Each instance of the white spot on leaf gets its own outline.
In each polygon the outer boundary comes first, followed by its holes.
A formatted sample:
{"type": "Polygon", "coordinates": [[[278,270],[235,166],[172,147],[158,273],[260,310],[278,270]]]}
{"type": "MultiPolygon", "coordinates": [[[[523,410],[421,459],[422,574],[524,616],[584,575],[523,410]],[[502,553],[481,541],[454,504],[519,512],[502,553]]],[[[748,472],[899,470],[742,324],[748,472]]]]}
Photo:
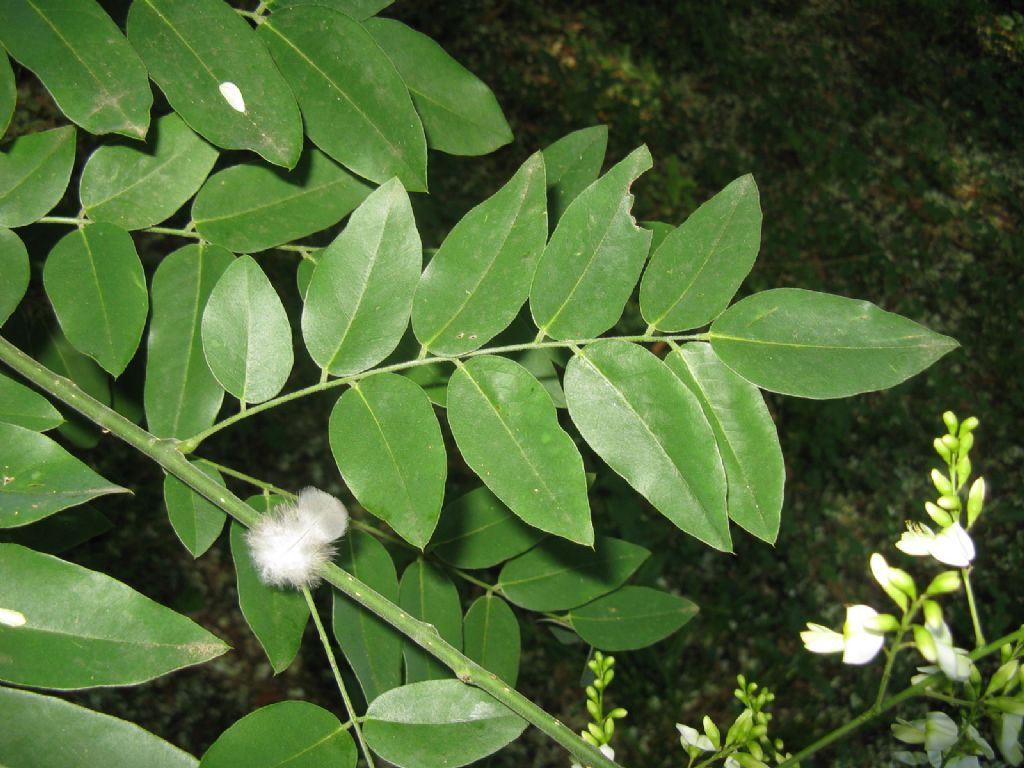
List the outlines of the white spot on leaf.
{"type": "Polygon", "coordinates": [[[16,627],[23,626],[26,622],[26,618],[22,613],[10,609],[0,608],[0,624],[12,627],[16,627]]]}
{"type": "Polygon", "coordinates": [[[221,94],[230,106],[235,110],[241,113],[246,111],[245,102],[240,90],[233,82],[226,81],[219,84],[219,90],[221,94]]]}

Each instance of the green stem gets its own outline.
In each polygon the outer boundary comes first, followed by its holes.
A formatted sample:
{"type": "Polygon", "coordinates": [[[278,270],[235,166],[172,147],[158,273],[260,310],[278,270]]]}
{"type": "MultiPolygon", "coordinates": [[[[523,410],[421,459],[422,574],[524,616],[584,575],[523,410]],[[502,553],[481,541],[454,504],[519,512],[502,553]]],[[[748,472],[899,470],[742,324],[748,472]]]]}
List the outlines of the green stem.
{"type": "MultiPolygon", "coordinates": [[[[910,699],[922,694],[933,684],[945,677],[940,671],[873,706],[869,709],[838,728],[830,732],[796,754],[786,759],[778,768],[791,768],[801,761],[818,752],[887,711],[910,699]]],[[[997,652],[1003,644],[1024,638],[1024,626],[1014,632],[1010,633],[995,641],[979,648],[968,655],[973,662],[997,652]]]]}
{"type": "Polygon", "coordinates": [[[429,356],[380,367],[342,378],[326,380],[326,375],[317,383],[249,407],[244,413],[237,413],[181,442],[180,449],[184,455],[196,450],[202,442],[214,434],[244,419],[288,402],[335,388],[346,386],[378,373],[398,372],[419,366],[441,363],[457,364],[461,359],[485,355],[502,354],[535,349],[581,347],[607,338],[636,343],[672,340],[692,341],[708,339],[707,334],[683,334],[679,335],[653,337],[645,335],[588,338],[588,339],[524,343],[479,349],[456,357],[429,356]]]}
{"type": "MultiPolygon", "coordinates": [[[[545,711],[443,640],[433,626],[414,618],[352,575],[332,563],[321,569],[320,574],[325,580],[355,602],[380,617],[444,664],[464,683],[478,687],[566,748],[580,763],[601,768],[616,768],[616,764],[545,711]]],[[[74,382],[49,370],[0,336],[0,360],[46,392],[68,405],[111,434],[132,446],[245,526],[250,527],[257,523],[260,516],[258,512],[189,462],[179,448],[180,442],[174,439],[156,437],[81,390],[74,382]]]]}
{"type": "Polygon", "coordinates": [[[314,622],[322,645],[326,654],[333,674],[357,738],[361,750],[369,768],[374,768],[375,764],[371,753],[364,739],[361,729],[356,720],[357,715],[351,701],[343,680],[328,636],[325,630],[311,593],[308,587],[303,587],[302,591],[314,622]]]}
{"type": "Polygon", "coordinates": [[[964,586],[975,635],[976,648],[985,645],[985,638],[981,627],[980,618],[970,580],[970,568],[965,568],[960,571],[964,586]]]}

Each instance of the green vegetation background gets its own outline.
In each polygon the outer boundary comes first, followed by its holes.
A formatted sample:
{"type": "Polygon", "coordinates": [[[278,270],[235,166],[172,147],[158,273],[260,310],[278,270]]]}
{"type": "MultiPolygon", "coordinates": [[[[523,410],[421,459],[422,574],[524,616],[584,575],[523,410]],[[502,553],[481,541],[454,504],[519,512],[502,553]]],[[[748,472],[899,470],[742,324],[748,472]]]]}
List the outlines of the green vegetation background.
{"type": "MultiPolygon", "coordinates": [[[[386,11],[430,35],[493,88],[509,119],[517,140],[491,157],[463,159],[430,154],[432,196],[417,201],[417,219],[431,247],[466,210],[498,187],[529,153],[578,128],[602,122],[610,127],[609,160],[617,160],[642,141],[649,145],[657,166],[637,184],[636,217],[677,223],[734,177],[753,171],[760,187],[765,218],[761,256],[744,290],[797,286],[865,298],[957,338],[963,346],[924,374],[893,390],[842,401],[816,402],[769,396],[787,463],[786,503],[779,542],[774,549],[738,532],[735,557],[713,552],[681,534],[609,478],[597,485],[597,527],[652,547],[656,555],[641,575],[697,600],[703,611],[683,633],[648,651],[621,655],[609,699],[631,711],[615,741],[619,759],[633,766],[681,766],[675,722],[696,725],[706,712],[723,726],[737,713],[731,698],[737,671],[777,691],[775,732],[794,750],[869,702],[880,669],[851,667],[803,652],[797,633],[808,619],[839,626],[845,602],[886,603],[867,571],[867,557],[876,549],[899,561],[892,545],[908,516],[920,519],[943,409],[981,418],[975,466],[987,479],[992,501],[978,530],[977,583],[990,637],[1011,630],[1024,618],[1020,587],[1024,480],[1022,342],[1024,271],[1024,4],[981,0],[704,2],[405,1],[386,11]]],[[[87,458],[103,463],[106,475],[139,491],[113,513],[118,530],[70,555],[185,611],[229,640],[237,650],[217,662],[133,689],[85,692],[75,700],[133,720],[199,755],[234,718],[281,698],[306,696],[338,710],[326,665],[311,636],[294,668],[274,679],[234,605],[231,558],[223,541],[195,565],[176,541],[163,514],[159,473],[106,442],[87,458]]],[[[284,486],[339,484],[325,440],[330,397],[287,406],[206,447],[217,458],[284,486]]],[[[561,644],[542,623],[525,627],[521,690],[575,728],[586,723],[580,681],[586,648],[561,644]]],[[[812,764],[862,766],[887,764],[888,729],[876,726],[812,764]]],[[[485,763],[494,766],[564,766],[569,762],[555,746],[533,733],[485,763]]],[[[21,73],[20,105],[45,120],[47,96],[21,73]]],[[[954,635],[967,644],[970,628],[959,614],[954,635]]],[[[24,113],[14,130],[29,130],[24,113]]],[[[292,268],[280,253],[280,271],[292,268]]]]}

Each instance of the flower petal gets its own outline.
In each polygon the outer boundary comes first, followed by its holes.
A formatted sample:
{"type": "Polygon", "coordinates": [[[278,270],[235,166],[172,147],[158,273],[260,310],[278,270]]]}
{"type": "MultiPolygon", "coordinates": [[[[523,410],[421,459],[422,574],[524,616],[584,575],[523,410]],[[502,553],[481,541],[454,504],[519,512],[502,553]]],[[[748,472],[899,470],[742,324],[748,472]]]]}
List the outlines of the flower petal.
{"type": "Polygon", "coordinates": [[[808,630],[801,632],[801,638],[807,650],[814,653],[823,654],[838,653],[843,651],[845,643],[843,635],[828,628],[814,623],[807,623],[808,630]]]}
{"type": "Polygon", "coordinates": [[[968,566],[975,556],[975,547],[969,535],[959,523],[955,523],[939,533],[931,542],[930,553],[934,558],[947,565],[963,568],[968,566]]]}

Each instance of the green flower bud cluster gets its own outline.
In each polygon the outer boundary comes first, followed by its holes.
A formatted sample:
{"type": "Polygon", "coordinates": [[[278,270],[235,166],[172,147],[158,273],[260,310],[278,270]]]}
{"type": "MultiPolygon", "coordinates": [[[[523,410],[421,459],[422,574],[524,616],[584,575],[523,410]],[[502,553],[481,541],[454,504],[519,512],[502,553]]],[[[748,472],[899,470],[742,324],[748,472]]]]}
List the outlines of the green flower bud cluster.
{"type": "MultiPolygon", "coordinates": [[[[952,411],[946,411],[943,415],[943,420],[948,432],[933,441],[934,449],[946,465],[946,474],[934,468],[931,473],[932,482],[940,497],[934,502],[925,502],[926,513],[942,529],[959,522],[965,507],[961,493],[967,484],[972,472],[970,452],[974,444],[974,431],[979,427],[979,420],[973,416],[960,421],[952,411]]],[[[965,528],[969,529],[980,515],[984,503],[985,485],[983,478],[978,478],[968,488],[966,507],[967,516],[965,528]]]]}
{"type": "Polygon", "coordinates": [[[585,730],[581,731],[581,737],[590,744],[599,748],[609,745],[615,731],[615,721],[627,716],[627,710],[617,707],[606,713],[604,698],[606,691],[615,676],[615,657],[604,655],[601,651],[596,651],[587,665],[594,678],[585,688],[586,698],[586,708],[591,718],[585,730]]]}

